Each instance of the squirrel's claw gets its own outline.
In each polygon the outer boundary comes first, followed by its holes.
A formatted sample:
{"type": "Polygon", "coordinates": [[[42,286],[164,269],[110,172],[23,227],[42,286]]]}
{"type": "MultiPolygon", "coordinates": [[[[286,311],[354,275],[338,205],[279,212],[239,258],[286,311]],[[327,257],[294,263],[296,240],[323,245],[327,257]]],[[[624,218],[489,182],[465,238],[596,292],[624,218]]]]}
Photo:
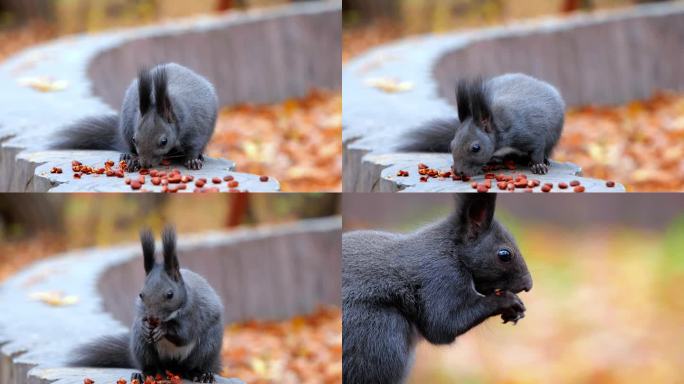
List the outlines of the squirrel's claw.
{"type": "Polygon", "coordinates": [[[518,321],[525,317],[525,313],[523,312],[517,312],[511,315],[503,315],[502,318],[503,322],[501,323],[505,324],[509,322],[510,322],[514,323],[512,324],[516,326],[518,321]]]}
{"type": "Polygon", "coordinates": [[[193,382],[204,383],[213,383],[215,382],[215,378],[213,374],[214,373],[208,372],[204,373],[203,373],[199,376],[193,378],[193,382]]]}
{"type": "Polygon", "coordinates": [[[198,170],[202,168],[203,166],[203,160],[200,156],[200,158],[192,159],[186,161],[185,166],[189,169],[194,170],[198,170]]]}
{"type": "Polygon", "coordinates": [[[129,153],[123,153],[119,156],[121,161],[125,161],[127,166],[127,170],[130,172],[134,172],[140,169],[140,164],[136,156],[133,155],[129,153]]]}
{"type": "Polygon", "coordinates": [[[542,163],[537,163],[539,164],[531,164],[530,167],[532,173],[537,174],[544,174],[548,173],[549,168],[546,164],[542,163]]]}
{"type": "Polygon", "coordinates": [[[151,331],[150,336],[153,342],[158,342],[163,337],[165,333],[162,328],[164,328],[160,326],[157,326],[151,331]]]}

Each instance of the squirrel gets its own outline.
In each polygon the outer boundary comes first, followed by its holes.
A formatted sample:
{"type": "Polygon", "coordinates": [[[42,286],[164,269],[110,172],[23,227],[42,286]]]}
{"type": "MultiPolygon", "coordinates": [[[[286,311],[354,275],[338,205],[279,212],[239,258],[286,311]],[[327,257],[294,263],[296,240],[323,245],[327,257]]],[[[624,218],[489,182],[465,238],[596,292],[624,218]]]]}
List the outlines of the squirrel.
{"type": "Polygon", "coordinates": [[[504,322],[517,323],[524,315],[526,308],[516,293],[532,289],[532,279],[525,262],[511,234],[493,218],[496,195],[464,194],[457,198],[455,211],[445,219],[410,234],[399,234],[376,231],[356,231],[345,233],[342,240],[343,374],[345,384],[367,383],[386,384],[403,382],[408,375],[417,341],[422,338],[433,344],[450,344],[459,336],[492,316],[500,315],[504,322]]]}
{"type": "Polygon", "coordinates": [[[53,149],[92,149],[115,150],[122,153],[120,159],[126,161],[128,169],[133,171],[158,165],[164,158],[182,158],[186,167],[195,170],[203,168],[203,152],[213,133],[218,111],[218,99],[214,88],[210,82],[191,70],[176,63],[168,63],[156,66],[150,70],[142,69],[129,86],[125,94],[120,114],[89,117],[81,120],[61,131],[52,146],[53,149]]]}
{"type": "Polygon", "coordinates": [[[446,119],[433,121],[408,133],[405,142],[399,146],[399,151],[432,152],[440,152],[451,153],[453,157],[453,171],[458,174],[469,176],[480,173],[486,164],[499,162],[508,154],[528,159],[531,171],[536,174],[547,174],[549,167],[549,158],[561,135],[564,121],[565,104],[559,92],[550,84],[524,74],[515,73],[502,75],[487,80],[477,79],[472,81],[459,80],[456,91],[457,101],[458,119],[446,119]]]}
{"type": "Polygon", "coordinates": [[[100,338],[91,343],[80,346],[73,351],[70,366],[134,368],[140,371],[132,374],[131,381],[137,378],[141,384],[147,376],[163,375],[168,371],[195,382],[208,383],[215,382],[214,374],[221,371],[220,355],[223,336],[223,308],[220,298],[205,279],[192,271],[180,268],[176,250],[176,236],[173,227],[166,227],[162,234],[164,264],[155,263],[155,239],[149,230],[142,230],[140,236],[144,259],[144,268],[146,275],[144,286],[137,299],[135,316],[130,333],[100,338]]]}

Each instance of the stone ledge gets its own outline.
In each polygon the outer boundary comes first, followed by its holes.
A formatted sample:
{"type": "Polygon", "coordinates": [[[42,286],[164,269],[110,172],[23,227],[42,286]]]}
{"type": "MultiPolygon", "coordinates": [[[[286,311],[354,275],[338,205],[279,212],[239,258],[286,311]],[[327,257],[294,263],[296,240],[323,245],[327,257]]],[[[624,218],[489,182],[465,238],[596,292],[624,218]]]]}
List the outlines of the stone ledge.
{"type": "MultiPolygon", "coordinates": [[[[427,182],[420,182],[420,176],[417,171],[417,163],[424,163],[431,168],[448,171],[451,165],[451,156],[447,154],[434,154],[404,153],[402,154],[378,155],[368,155],[368,161],[386,166],[381,172],[381,178],[377,188],[377,192],[474,192],[471,183],[476,182],[480,183],[484,181],[484,175],[479,175],[471,178],[469,182],[455,181],[449,179],[441,180],[430,177],[427,182]],[[400,177],[396,175],[399,170],[409,171],[409,177],[400,177]]],[[[512,171],[504,170],[491,172],[497,174],[501,173],[509,175],[525,174],[530,180],[535,179],[541,180],[541,184],[550,183],[554,185],[553,192],[572,192],[572,188],[562,190],[556,187],[559,182],[568,183],[573,180],[577,180],[586,188],[586,192],[625,192],[624,186],[617,184],[611,188],[605,186],[605,181],[601,180],[582,177],[582,169],[571,163],[560,163],[552,161],[547,175],[537,175],[530,172],[526,167],[512,171]]],[[[494,187],[491,192],[506,192],[494,187]]],[[[534,192],[541,192],[540,188],[534,188],[534,192]]],[[[521,188],[515,192],[522,192],[521,188]]]]}
{"type": "MultiPolygon", "coordinates": [[[[25,161],[31,164],[39,164],[34,171],[34,177],[27,186],[26,190],[37,192],[43,191],[58,192],[135,192],[119,178],[102,175],[85,175],[78,179],[74,179],[71,164],[72,160],[77,160],[86,165],[102,167],[106,160],[118,160],[119,153],[110,151],[38,151],[40,152],[23,153],[18,156],[19,161],[25,161]],[[50,173],[51,167],[60,167],[64,173],[58,174],[50,173]]],[[[272,192],[279,191],[280,187],[278,181],[270,177],[267,182],[261,182],[258,175],[254,175],[234,172],[235,163],[229,160],[206,158],[203,169],[194,171],[186,169],[183,165],[175,164],[155,167],[155,169],[164,171],[176,168],[180,170],[183,175],[193,175],[195,180],[199,178],[207,178],[206,187],[218,187],[222,193],[228,191],[227,183],[223,181],[223,177],[230,173],[239,183],[238,190],[245,192],[272,192]],[[222,181],[218,184],[213,184],[210,180],[214,177],[220,177],[222,181]]],[[[152,185],[148,175],[147,180],[141,191],[160,192],[162,187],[152,185]]],[[[191,193],[195,187],[193,183],[189,183],[187,189],[177,191],[184,193],[191,193]]],[[[139,173],[135,172],[125,175],[133,178],[137,177],[139,173]]]]}
{"type": "Polygon", "coordinates": [[[307,3],[177,21],[165,24],[118,30],[101,34],[88,34],[66,37],[33,47],[11,57],[0,65],[0,149],[0,191],[25,192],[43,192],[56,186],[40,178],[35,172],[40,164],[30,160],[49,148],[51,138],[64,127],[84,117],[118,112],[125,88],[136,75],[138,68],[162,62],[175,61],[192,69],[205,76],[215,85],[221,105],[249,102],[270,103],[293,97],[303,96],[313,87],[336,89],[340,87],[341,60],[339,56],[329,54],[339,42],[341,27],[341,5],[339,1],[307,3]],[[18,83],[22,78],[49,78],[67,83],[63,91],[41,92],[18,83]],[[255,39],[261,44],[249,44],[255,39]]]}
{"type": "MultiPolygon", "coordinates": [[[[35,263],[11,277],[0,286],[0,301],[8,310],[0,311],[0,382],[4,384],[45,383],[82,383],[84,378],[90,376],[98,383],[114,383],[120,378],[129,379],[131,370],[122,369],[66,368],[67,352],[77,345],[103,335],[126,332],[132,317],[134,299],[144,280],[139,243],[108,248],[96,248],[70,252],[35,263]],[[54,291],[79,297],[75,305],[56,307],[29,298],[32,293],[54,291]]],[[[272,320],[282,319],[312,311],[320,304],[340,305],[340,256],[341,221],[339,217],[299,221],[291,224],[180,236],[178,246],[181,265],[202,274],[221,296],[225,307],[224,319],[228,323],[252,318],[272,320]]],[[[241,381],[225,379],[224,383],[236,383],[241,381]]]]}
{"type": "MultiPolygon", "coordinates": [[[[529,21],[498,27],[473,30],[456,33],[415,37],[376,48],[346,64],[343,69],[343,116],[344,192],[365,192],[397,189],[401,186],[386,186],[382,178],[383,170],[394,161],[397,146],[403,134],[434,119],[451,118],[456,116],[453,87],[458,77],[489,76],[513,71],[529,73],[557,86],[569,105],[619,103],[648,96],[657,88],[684,89],[684,67],[675,64],[684,61],[684,52],[678,39],[684,27],[684,3],[667,3],[637,6],[625,9],[529,21]],[[367,85],[366,81],[373,78],[391,78],[412,84],[413,88],[405,92],[387,93],[367,85]],[[605,47],[617,47],[607,51],[605,47]]],[[[431,190],[431,185],[420,190],[431,190]]]]}

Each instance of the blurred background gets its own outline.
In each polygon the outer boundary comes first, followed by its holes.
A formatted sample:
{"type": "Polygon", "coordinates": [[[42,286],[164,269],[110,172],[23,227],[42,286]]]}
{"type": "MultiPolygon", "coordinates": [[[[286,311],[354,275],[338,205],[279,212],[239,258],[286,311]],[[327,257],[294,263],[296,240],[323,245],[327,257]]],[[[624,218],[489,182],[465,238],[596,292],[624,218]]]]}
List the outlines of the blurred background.
{"type": "MultiPolygon", "coordinates": [[[[256,174],[267,174],[278,178],[284,191],[341,191],[341,90],[313,88],[305,97],[288,99],[279,103],[262,105],[246,104],[224,106],[220,111],[214,135],[207,148],[207,155],[228,158],[237,162],[237,171],[256,174]]],[[[102,32],[110,29],[139,26],[158,23],[171,24],[207,16],[216,16],[271,7],[286,6],[293,3],[314,2],[323,0],[110,0],[0,0],[0,64],[13,54],[34,45],[67,35],[102,32]]]]}
{"type": "Polygon", "coordinates": [[[243,194],[192,196],[172,196],[145,194],[133,197],[126,194],[110,194],[99,196],[88,194],[3,194],[0,198],[0,281],[33,261],[56,253],[78,248],[107,246],[124,242],[137,242],[140,227],[148,226],[158,233],[167,222],[175,224],[179,234],[228,229],[240,226],[255,226],[289,222],[300,219],[340,215],[340,194],[306,194],[243,194]]]}
{"type": "Polygon", "coordinates": [[[342,0],[345,32],[343,43],[343,55],[346,60],[359,55],[373,46],[411,35],[433,33],[443,33],[463,29],[505,24],[521,19],[553,15],[561,15],[579,11],[583,12],[624,7],[647,3],[666,2],[671,0],[452,0],[342,0]]]}
{"type": "MultiPolygon", "coordinates": [[[[36,261],[55,256],[64,251],[87,247],[102,247],[138,242],[139,229],[147,225],[157,234],[166,223],[175,224],[180,240],[187,234],[255,227],[294,222],[301,219],[336,216],[340,215],[340,194],[226,194],[182,196],[106,194],[102,195],[52,194],[3,194],[0,198],[0,290],[4,280],[36,261]]],[[[223,350],[224,376],[237,377],[249,383],[265,384],[286,383],[341,383],[341,313],[337,306],[323,306],[311,313],[279,321],[249,320],[243,323],[230,324],[225,329],[223,350]]],[[[63,294],[55,291],[43,293],[49,300],[51,305],[68,305],[63,299],[63,294]]]]}
{"type": "MultiPolygon", "coordinates": [[[[534,289],[520,295],[527,308],[526,317],[515,326],[502,325],[500,319],[492,318],[459,338],[450,346],[432,346],[425,342],[420,342],[410,383],[678,383],[683,381],[684,350],[680,347],[684,342],[684,302],[678,290],[684,276],[684,196],[677,194],[654,194],[604,195],[594,194],[578,196],[525,196],[499,195],[496,217],[512,231],[533,276],[534,289]]],[[[411,231],[448,215],[453,207],[452,197],[438,194],[403,195],[397,194],[346,194],[343,198],[345,230],[370,228],[394,231],[411,231]]]]}
{"type": "MultiPolygon", "coordinates": [[[[634,100],[623,105],[607,106],[580,105],[569,108],[566,117],[563,136],[553,155],[555,160],[573,162],[581,167],[585,176],[619,181],[630,191],[684,191],[684,94],[675,91],[656,89],[650,97],[643,100],[634,100]]],[[[682,3],[682,1],[643,0],[386,0],[343,0],[343,58],[345,62],[360,56],[371,48],[410,36],[428,34],[441,34],[469,29],[518,23],[526,19],[542,18],[550,16],[562,18],[578,13],[600,12],[613,9],[623,9],[649,3],[682,3]]],[[[400,79],[382,79],[386,87],[395,91],[399,89],[400,79]]],[[[592,68],[578,68],[583,72],[592,68]]],[[[677,63],[665,63],[671,65],[674,69],[677,63]]]]}

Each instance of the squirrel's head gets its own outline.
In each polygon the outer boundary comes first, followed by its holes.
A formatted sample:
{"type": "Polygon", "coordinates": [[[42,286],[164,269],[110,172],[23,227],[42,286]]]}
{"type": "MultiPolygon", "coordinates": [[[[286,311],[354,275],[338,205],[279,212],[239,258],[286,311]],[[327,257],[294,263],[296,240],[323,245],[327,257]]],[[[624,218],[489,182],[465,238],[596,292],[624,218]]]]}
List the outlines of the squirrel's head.
{"type": "Polygon", "coordinates": [[[500,224],[494,218],[496,194],[462,194],[456,196],[456,210],[452,218],[457,229],[457,254],[461,263],[472,276],[475,289],[483,295],[490,295],[497,289],[505,290],[517,293],[523,291],[529,291],[532,287],[532,279],[522,255],[512,235],[500,224]]]}
{"type": "Polygon", "coordinates": [[[187,298],[187,293],[180,269],[178,258],[176,252],[176,238],[174,228],[166,227],[162,233],[163,255],[163,264],[156,263],[155,256],[155,245],[154,238],[150,230],[146,229],[140,232],[144,261],[144,268],[146,275],[144,286],[139,295],[140,301],[144,308],[146,316],[162,321],[167,321],[172,319],[178,314],[178,310],[183,306],[187,298]]]}
{"type": "Polygon", "coordinates": [[[177,147],[178,136],[177,119],[171,100],[168,94],[166,69],[162,66],[151,73],[149,70],[140,70],[138,80],[138,86],[140,117],[132,139],[132,144],[136,149],[141,167],[150,168],[159,164],[162,160],[173,148],[177,147]]]}
{"type": "Polygon", "coordinates": [[[488,163],[495,152],[494,135],[495,130],[485,84],[481,79],[471,82],[460,80],[457,87],[457,101],[460,124],[450,145],[453,158],[452,170],[457,174],[471,176],[482,172],[482,167],[488,163]]]}

